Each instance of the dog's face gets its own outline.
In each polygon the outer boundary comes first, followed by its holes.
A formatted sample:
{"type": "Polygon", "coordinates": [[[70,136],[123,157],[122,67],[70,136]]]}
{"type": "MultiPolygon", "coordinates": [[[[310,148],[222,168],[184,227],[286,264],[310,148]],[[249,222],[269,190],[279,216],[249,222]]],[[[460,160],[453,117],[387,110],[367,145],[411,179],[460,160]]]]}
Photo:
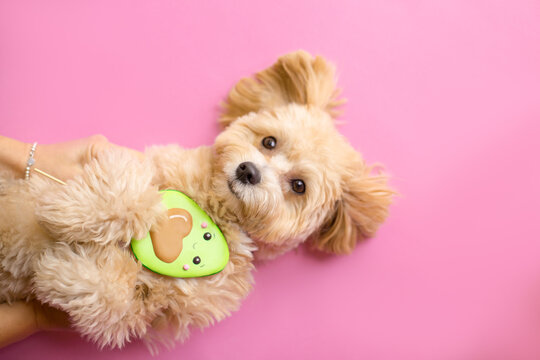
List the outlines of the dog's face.
{"type": "Polygon", "coordinates": [[[317,230],[328,215],[341,195],[341,175],[344,170],[340,154],[349,154],[352,150],[334,128],[332,120],[329,115],[320,109],[290,104],[273,110],[249,114],[239,119],[229,126],[217,139],[215,146],[220,174],[215,182],[229,193],[226,198],[240,211],[243,227],[256,239],[277,246],[291,246],[304,239],[317,230]]]}
{"type": "MultiPolygon", "coordinates": [[[[385,216],[390,194],[382,177],[370,175],[370,168],[365,165],[360,156],[336,129],[330,112],[323,104],[292,101],[273,101],[269,95],[265,95],[271,106],[258,105],[254,108],[238,109],[246,104],[233,101],[229,95],[228,113],[221,119],[228,127],[218,137],[215,144],[216,157],[214,186],[216,191],[225,202],[227,207],[235,210],[243,228],[257,241],[260,248],[259,257],[272,257],[292,248],[311,237],[319,248],[339,253],[352,251],[358,235],[370,236],[385,216]],[[233,117],[235,110],[240,116],[233,117]],[[231,115],[231,119],[226,119],[227,114],[231,115]]],[[[289,64],[300,61],[304,66],[315,63],[306,53],[294,53],[288,57],[289,64]]],[[[315,84],[305,83],[303,91],[333,94],[335,89],[308,89],[315,84]]],[[[261,95],[261,89],[254,89],[254,84],[262,87],[262,83],[250,83],[250,92],[243,95],[248,97],[255,92],[261,95]]],[[[275,97],[286,90],[281,86],[268,91],[276,91],[275,97]]],[[[277,74],[279,78],[290,74],[277,74]]]]}

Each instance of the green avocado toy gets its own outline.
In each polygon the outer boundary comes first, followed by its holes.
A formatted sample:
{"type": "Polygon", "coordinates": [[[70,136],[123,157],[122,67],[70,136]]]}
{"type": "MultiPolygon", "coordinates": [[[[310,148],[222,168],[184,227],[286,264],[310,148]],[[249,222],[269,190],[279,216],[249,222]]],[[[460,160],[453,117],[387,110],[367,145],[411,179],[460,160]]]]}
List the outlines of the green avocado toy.
{"type": "Polygon", "coordinates": [[[167,208],[167,220],[152,228],[145,238],[138,240],[132,238],[131,247],[133,252],[137,259],[141,261],[143,265],[152,271],[167,276],[184,278],[201,277],[216,274],[224,269],[229,259],[229,252],[226,240],[218,227],[210,218],[194,201],[184,194],[175,190],[161,190],[163,202],[167,208]]]}

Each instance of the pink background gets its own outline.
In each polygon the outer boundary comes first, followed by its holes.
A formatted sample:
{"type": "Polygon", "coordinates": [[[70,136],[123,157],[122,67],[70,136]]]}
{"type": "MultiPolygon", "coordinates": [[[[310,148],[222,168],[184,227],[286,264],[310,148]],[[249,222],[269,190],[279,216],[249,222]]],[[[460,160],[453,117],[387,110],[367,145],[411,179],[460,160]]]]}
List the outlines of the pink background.
{"type": "MultiPolygon", "coordinates": [[[[293,1],[163,1],[151,0],[25,1],[0,1],[0,133],[29,142],[49,143],[102,133],[114,142],[139,149],[151,144],[178,143],[188,147],[211,144],[217,133],[217,105],[237,79],[270,65],[280,54],[300,48],[326,56],[336,63],[347,102],[342,130],[369,161],[384,162],[393,176],[392,184],[403,194],[391,209],[391,216],[375,238],[360,245],[350,257],[319,257],[303,248],[257,268],[256,287],[238,313],[203,332],[196,331],[187,343],[160,354],[158,359],[408,359],[505,360],[540,359],[540,217],[538,207],[540,196],[540,3],[536,1],[293,1]]],[[[123,350],[100,352],[74,334],[44,333],[0,350],[1,359],[145,359],[149,355],[140,343],[131,344],[123,350]]]]}

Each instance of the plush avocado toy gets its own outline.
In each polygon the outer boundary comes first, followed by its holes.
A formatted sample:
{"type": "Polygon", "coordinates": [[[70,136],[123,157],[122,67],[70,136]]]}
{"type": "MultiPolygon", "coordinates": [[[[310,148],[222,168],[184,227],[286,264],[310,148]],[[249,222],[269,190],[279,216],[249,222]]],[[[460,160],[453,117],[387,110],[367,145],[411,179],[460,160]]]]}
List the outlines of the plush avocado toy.
{"type": "Polygon", "coordinates": [[[152,228],[145,238],[138,240],[132,238],[131,245],[132,251],[145,267],[157,273],[168,276],[186,278],[206,276],[216,274],[225,268],[229,258],[229,252],[226,240],[218,227],[210,218],[194,201],[184,194],[175,190],[162,190],[163,203],[167,206],[167,221],[163,222],[152,228]]]}

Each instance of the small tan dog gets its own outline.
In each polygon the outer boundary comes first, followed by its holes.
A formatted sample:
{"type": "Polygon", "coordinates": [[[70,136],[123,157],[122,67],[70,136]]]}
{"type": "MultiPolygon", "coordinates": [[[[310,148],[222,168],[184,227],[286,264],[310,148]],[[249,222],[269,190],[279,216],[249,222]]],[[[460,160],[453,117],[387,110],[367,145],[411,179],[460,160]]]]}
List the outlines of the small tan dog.
{"type": "Polygon", "coordinates": [[[260,258],[272,258],[310,240],[316,248],[338,254],[351,252],[358,239],[373,235],[386,216],[392,195],[384,175],[373,175],[370,168],[334,126],[335,107],[339,104],[332,66],[320,57],[313,58],[305,52],[300,51],[283,56],[271,67],[250,78],[243,79],[230,91],[220,122],[225,127],[213,146],[186,150],[176,146],[148,148],[144,164],[121,151],[104,152],[86,167],[82,175],[62,185],[36,175],[28,181],[0,178],[0,302],[34,298],[67,312],[75,329],[101,346],[120,347],[132,338],[143,338],[148,345],[187,337],[190,327],[204,327],[222,319],[237,308],[252,286],[253,252],[260,258]],[[131,238],[142,238],[166,216],[158,189],[179,189],[197,202],[223,231],[229,247],[230,259],[224,270],[212,276],[187,279],[162,276],[142,267],[129,248],[131,238]]]}

